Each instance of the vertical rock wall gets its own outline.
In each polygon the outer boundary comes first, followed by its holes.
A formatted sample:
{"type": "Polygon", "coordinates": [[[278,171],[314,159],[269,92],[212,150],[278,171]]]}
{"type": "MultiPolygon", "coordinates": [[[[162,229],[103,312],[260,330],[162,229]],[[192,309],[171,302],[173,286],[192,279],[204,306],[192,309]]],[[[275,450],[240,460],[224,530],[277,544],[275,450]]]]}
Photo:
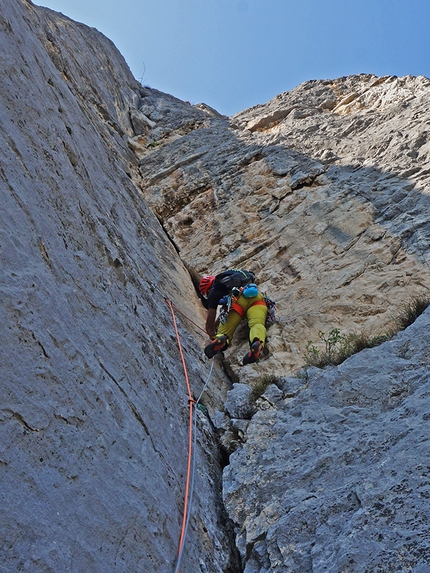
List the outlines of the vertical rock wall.
{"type": "MultiPolygon", "coordinates": [[[[182,567],[183,571],[267,573],[271,571],[425,572],[428,567],[428,469],[425,463],[428,414],[428,313],[392,341],[354,356],[340,367],[292,376],[302,364],[306,342],[327,328],[367,329],[375,335],[389,327],[394,313],[407,297],[428,292],[428,137],[422,123],[428,115],[428,81],[424,78],[380,78],[360,76],[307,84],[229,119],[204,105],[194,106],[136,83],[113,44],[96,31],[24,0],[0,0],[0,142],[0,282],[1,304],[0,511],[0,571],[56,572],[173,571],[180,534],[186,469],[188,400],[167,298],[199,325],[205,318],[190,279],[203,272],[241,265],[257,272],[260,285],[277,300],[280,321],[270,328],[267,348],[260,364],[240,368],[240,360],[247,346],[247,328],[240,328],[223,364],[237,383],[231,391],[218,358],[205,400],[210,417],[198,410],[197,460],[192,515],[182,567]],[[233,453],[222,482],[218,438],[233,453]],[[234,522],[241,563],[233,546],[230,517],[234,522]],[[257,400],[255,389],[273,381],[257,400]],[[222,486],[229,518],[221,501],[222,486]]],[[[200,351],[207,337],[180,314],[179,329],[195,395],[201,391],[210,370],[200,351]]]]}
{"type": "MultiPolygon", "coordinates": [[[[179,542],[187,461],[188,399],[170,311],[154,285],[197,323],[202,321],[197,298],[188,274],[168,238],[132,182],[137,166],[127,138],[134,134],[128,110],[136,108],[140,89],[113,44],[96,31],[45,9],[35,8],[30,2],[0,0],[1,69],[0,86],[0,218],[1,365],[0,450],[0,571],[40,572],[173,571],[179,542]]],[[[184,571],[229,571],[232,557],[220,504],[220,465],[212,427],[199,411],[197,465],[193,511],[183,562],[184,571]]],[[[184,318],[177,317],[194,392],[199,393],[209,371],[201,356],[202,334],[184,318]]],[[[212,397],[226,385],[217,366],[211,385],[212,397]]]]}
{"type": "MultiPolygon", "coordinates": [[[[307,341],[318,343],[318,331],[363,332],[369,337],[384,333],[393,326],[393,318],[411,297],[429,295],[428,138],[422,123],[428,120],[429,81],[425,78],[381,78],[357,76],[334,81],[310,82],[261,106],[246,111],[229,120],[209,114],[186,132],[165,118],[154,147],[152,140],[159,120],[152,110],[173,105],[167,96],[147,90],[143,105],[153,125],[145,129],[146,148],[137,149],[145,196],[165,227],[188,266],[201,272],[241,266],[255,271],[261,286],[277,300],[280,322],[270,328],[266,352],[259,364],[241,368],[241,359],[247,347],[246,327],[239,331],[224,360],[236,382],[216,420],[224,444],[233,452],[224,474],[224,495],[228,511],[234,522],[245,573],[291,572],[422,572],[428,570],[428,469],[426,465],[428,392],[428,313],[409,329],[385,344],[356,355],[337,368],[304,371],[293,377],[302,363],[307,341]],[[259,399],[257,392],[269,384],[259,399]]],[[[181,107],[189,117],[196,111],[181,107]]]]}
{"type": "MultiPolygon", "coordinates": [[[[151,90],[147,91],[141,105],[154,125],[146,128],[144,136],[147,146],[137,150],[145,198],[162,222],[187,266],[199,273],[217,272],[230,267],[248,268],[255,272],[261,288],[277,302],[280,321],[270,328],[264,369],[266,374],[295,373],[302,365],[307,342],[319,340],[318,332],[339,328],[348,333],[383,334],[393,327],[393,317],[410,297],[424,295],[430,285],[427,249],[430,242],[428,179],[428,147],[426,136],[407,153],[409,139],[415,141],[424,128],[416,125],[415,118],[422,113],[428,118],[427,103],[430,84],[423,78],[378,82],[375,77],[358,76],[331,82],[310,82],[263,105],[245,111],[229,120],[206,113],[206,119],[199,119],[195,108],[181,104],[182,122],[188,117],[188,130],[179,127],[172,110],[174,103],[167,96],[151,90]],[[362,106],[346,115],[340,115],[323,103],[342,101],[351,84],[357,93],[368,94],[362,106]],[[391,133],[404,128],[403,143],[391,133]],[[155,111],[159,109],[170,109],[162,121],[155,111]],[[366,147],[367,155],[359,158],[353,153],[366,147]],[[410,96],[405,110],[402,105],[405,90],[410,96]],[[409,163],[414,164],[414,175],[408,178],[409,163]]],[[[235,337],[237,342],[227,354],[227,364],[235,379],[246,382],[252,374],[241,367],[241,360],[247,348],[246,334],[235,337]]]]}

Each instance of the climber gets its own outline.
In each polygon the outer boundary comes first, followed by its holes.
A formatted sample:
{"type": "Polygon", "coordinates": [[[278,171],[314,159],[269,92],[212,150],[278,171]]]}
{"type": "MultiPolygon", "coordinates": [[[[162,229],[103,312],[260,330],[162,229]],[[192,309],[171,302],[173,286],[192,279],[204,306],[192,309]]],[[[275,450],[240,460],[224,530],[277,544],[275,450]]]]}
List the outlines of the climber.
{"type": "Polygon", "coordinates": [[[211,275],[203,276],[198,287],[202,297],[202,302],[207,310],[206,331],[212,341],[206,346],[204,352],[209,359],[228,348],[234,334],[242,319],[246,317],[250,331],[249,335],[250,349],[243,359],[243,365],[257,362],[260,357],[266,338],[266,329],[265,324],[268,311],[264,296],[259,291],[255,283],[255,275],[247,270],[230,269],[215,276],[211,275]],[[221,304],[225,314],[217,319],[217,307],[221,304]]]}

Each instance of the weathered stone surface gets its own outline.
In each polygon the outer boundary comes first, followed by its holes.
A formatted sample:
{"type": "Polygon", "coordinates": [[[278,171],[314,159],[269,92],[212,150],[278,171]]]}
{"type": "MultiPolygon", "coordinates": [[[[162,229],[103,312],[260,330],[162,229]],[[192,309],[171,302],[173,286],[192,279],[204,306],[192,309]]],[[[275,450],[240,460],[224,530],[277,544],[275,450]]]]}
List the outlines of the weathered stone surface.
{"type": "MultiPolygon", "coordinates": [[[[200,128],[174,139],[171,131],[168,139],[139,162],[145,196],[164,226],[188,268],[198,273],[218,272],[227,267],[246,267],[256,272],[261,287],[277,301],[280,322],[269,330],[268,351],[264,364],[265,372],[276,375],[297,371],[303,363],[303,354],[308,340],[318,340],[318,332],[338,327],[347,332],[383,333],[392,327],[392,318],[407,297],[426,292],[429,285],[429,262],[426,258],[429,236],[426,155],[424,142],[419,157],[410,159],[396,139],[389,155],[380,139],[402,126],[405,140],[408,130],[415,132],[415,117],[426,111],[430,83],[424,78],[382,79],[371,76],[356,76],[329,82],[309,82],[263,106],[257,106],[234,117],[229,126],[225,119],[212,117],[200,128]],[[363,104],[341,114],[353,87],[363,104]],[[414,180],[404,178],[411,160],[418,166],[414,180]],[[359,144],[368,150],[367,155],[354,156],[359,144]],[[405,98],[405,91],[411,96],[406,111],[400,104],[405,98]],[[394,154],[404,158],[394,163],[394,154]]],[[[246,345],[246,332],[227,354],[227,367],[237,381],[247,381],[240,366],[246,345]]]]}
{"type": "Polygon", "coordinates": [[[423,215],[428,208],[428,171],[430,147],[426,122],[430,109],[429,98],[430,80],[422,76],[418,77],[409,76],[401,78],[393,76],[379,77],[363,74],[333,80],[309,81],[289,92],[281,94],[266,104],[243,111],[233,118],[236,123],[259,134],[258,140],[285,145],[290,148],[297,149],[325,162],[328,167],[327,175],[344,173],[342,180],[344,184],[362,174],[370,176],[373,184],[369,189],[362,188],[360,194],[371,201],[378,211],[378,220],[389,228],[395,227],[396,231],[409,241],[409,246],[419,254],[428,249],[428,223],[423,215]],[[267,121],[279,107],[295,110],[278,121],[267,121]],[[259,129],[252,126],[257,122],[261,123],[259,129]],[[399,226],[399,214],[402,222],[399,226]]]}
{"type": "Polygon", "coordinates": [[[233,388],[227,393],[227,399],[224,405],[225,410],[231,418],[250,419],[255,412],[255,408],[251,401],[251,394],[252,390],[250,386],[246,384],[233,384],[233,388]]]}
{"type": "MultiPolygon", "coordinates": [[[[429,286],[428,153],[429,79],[359,76],[307,83],[229,119],[203,104],[195,106],[136,83],[114,45],[96,31],[26,1],[0,0],[1,74],[0,81],[0,173],[1,409],[0,473],[2,482],[0,572],[173,571],[183,511],[189,402],[166,296],[199,326],[205,317],[189,276],[239,265],[255,271],[264,290],[277,300],[279,321],[269,328],[263,359],[256,365],[240,366],[248,342],[246,325],[240,327],[223,363],[218,357],[204,400],[209,416],[197,410],[197,458],[192,511],[182,569],[195,572],[401,572],[429,570],[428,455],[430,317],[427,311],[414,325],[385,344],[352,357],[338,368],[299,370],[307,341],[332,327],[378,334],[391,326],[392,316],[409,296],[426,293],[429,286]],[[226,464],[223,488],[227,511],[235,524],[242,565],[232,544],[231,524],[221,501],[221,466],[226,464]],[[258,399],[255,390],[267,386],[258,399]]],[[[209,371],[202,350],[207,337],[180,314],[179,330],[195,396],[204,387],[209,371]]]]}
{"type": "MultiPolygon", "coordinates": [[[[173,571],[178,549],[184,500],[188,436],[188,399],[170,311],[154,284],[196,323],[202,322],[201,308],[184,305],[184,300],[198,300],[185,267],[131,179],[137,176],[137,162],[127,140],[134,135],[128,111],[141,101],[140,88],[112,43],[96,31],[48,10],[34,7],[30,2],[0,0],[1,73],[0,78],[0,292],[1,296],[0,363],[0,486],[0,572],[92,572],[173,571]]],[[[220,458],[212,426],[199,411],[197,450],[198,462],[191,520],[183,560],[183,571],[227,571],[235,564],[226,517],[220,504],[220,458]]],[[[183,316],[177,319],[194,392],[198,395],[209,372],[200,349],[206,339],[183,316]]],[[[220,404],[228,387],[217,365],[205,401],[220,404]]]]}
{"type": "Polygon", "coordinates": [[[276,571],[401,571],[406,567],[424,570],[428,565],[427,510],[417,490],[426,492],[426,466],[415,458],[414,443],[423,443],[418,455],[424,460],[426,439],[418,421],[425,415],[428,362],[424,348],[429,341],[424,318],[413,336],[423,336],[423,346],[406,359],[393,354],[410,345],[406,334],[373,350],[367,350],[338,368],[321,373],[313,369],[295,379],[287,376],[303,364],[302,355],[308,340],[318,340],[318,331],[339,327],[345,332],[382,333],[392,327],[392,318],[410,296],[429,292],[428,162],[426,140],[415,118],[428,116],[429,81],[424,78],[376,78],[372,76],[356,76],[328,82],[309,82],[267,104],[238,114],[229,124],[212,117],[208,126],[174,140],[140,161],[144,193],[189,268],[199,273],[240,266],[255,270],[263,288],[277,300],[280,321],[269,329],[268,351],[259,365],[240,368],[248,334],[241,328],[224,364],[235,381],[253,386],[261,376],[275,376],[279,382],[256,402],[258,413],[242,427],[235,407],[229,422],[223,418],[221,443],[233,454],[225,471],[224,492],[229,513],[237,524],[238,543],[246,573],[276,571]],[[422,399],[415,421],[406,417],[404,408],[422,399]],[[402,137],[393,137],[401,125],[402,137]],[[410,132],[419,145],[409,142],[410,132]]]}
{"type": "Polygon", "coordinates": [[[258,412],[248,424],[245,440],[232,456],[224,474],[224,496],[229,510],[237,524],[238,544],[244,560],[246,572],[317,572],[362,571],[366,573],[380,572],[427,571],[430,566],[429,528],[430,518],[427,500],[430,493],[428,458],[429,437],[430,353],[430,313],[426,312],[411,327],[380,347],[367,350],[350,358],[339,367],[321,371],[313,369],[292,396],[276,403],[276,407],[258,412]]]}

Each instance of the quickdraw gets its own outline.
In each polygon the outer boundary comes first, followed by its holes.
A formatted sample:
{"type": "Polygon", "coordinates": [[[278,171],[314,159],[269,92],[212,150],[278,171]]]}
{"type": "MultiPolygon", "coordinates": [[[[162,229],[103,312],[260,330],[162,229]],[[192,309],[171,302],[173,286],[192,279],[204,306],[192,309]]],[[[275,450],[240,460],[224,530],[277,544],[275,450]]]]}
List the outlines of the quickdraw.
{"type": "Polygon", "coordinates": [[[267,313],[266,323],[269,324],[273,324],[279,321],[279,319],[276,315],[276,302],[271,299],[266,295],[263,292],[264,302],[265,302],[268,309],[268,315],[267,313]]]}
{"type": "Polygon", "coordinates": [[[241,295],[243,291],[243,287],[234,287],[231,292],[220,300],[221,307],[219,315],[219,320],[221,324],[225,324],[227,321],[227,317],[231,307],[232,303],[236,302],[241,295]]]}

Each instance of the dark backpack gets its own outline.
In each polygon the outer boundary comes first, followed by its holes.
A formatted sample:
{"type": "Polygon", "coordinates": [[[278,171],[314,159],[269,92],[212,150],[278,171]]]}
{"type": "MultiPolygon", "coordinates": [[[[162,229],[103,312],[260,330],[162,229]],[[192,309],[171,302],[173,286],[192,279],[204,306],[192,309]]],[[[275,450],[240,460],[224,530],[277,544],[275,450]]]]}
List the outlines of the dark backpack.
{"type": "Polygon", "coordinates": [[[227,288],[230,292],[234,288],[240,288],[255,282],[255,275],[250,271],[234,269],[231,269],[221,274],[221,278],[217,278],[214,285],[216,288],[216,284],[221,284],[227,288]]]}

